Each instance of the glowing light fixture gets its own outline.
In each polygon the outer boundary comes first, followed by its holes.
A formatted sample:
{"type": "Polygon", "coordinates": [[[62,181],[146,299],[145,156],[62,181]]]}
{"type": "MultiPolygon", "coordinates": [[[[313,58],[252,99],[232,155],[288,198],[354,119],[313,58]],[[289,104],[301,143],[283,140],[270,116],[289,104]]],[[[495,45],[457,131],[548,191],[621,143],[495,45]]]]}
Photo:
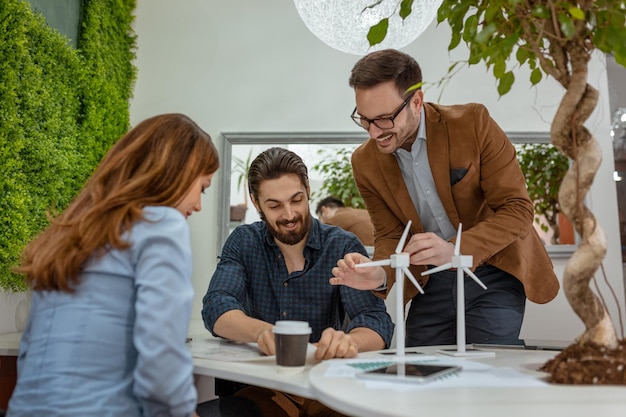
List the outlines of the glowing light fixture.
{"type": "Polygon", "coordinates": [[[414,41],[430,24],[435,17],[442,0],[413,0],[410,14],[403,20],[399,13],[402,0],[294,0],[296,8],[301,18],[312,33],[329,46],[340,51],[357,55],[362,55],[377,50],[389,48],[399,49],[414,41]],[[370,47],[367,37],[370,28],[376,25],[388,17],[388,27],[385,39],[380,43],[370,47]]]}

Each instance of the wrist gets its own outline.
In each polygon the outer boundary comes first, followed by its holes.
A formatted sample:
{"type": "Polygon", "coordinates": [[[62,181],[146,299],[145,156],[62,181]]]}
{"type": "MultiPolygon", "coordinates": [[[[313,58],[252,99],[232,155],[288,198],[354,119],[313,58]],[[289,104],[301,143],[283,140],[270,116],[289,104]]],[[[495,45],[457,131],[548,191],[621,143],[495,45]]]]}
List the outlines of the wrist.
{"type": "Polygon", "coordinates": [[[387,289],[387,277],[386,272],[383,277],[383,280],[381,284],[376,288],[372,291],[383,291],[387,289]]]}
{"type": "Polygon", "coordinates": [[[256,341],[258,343],[265,333],[270,332],[271,334],[273,327],[272,325],[272,327],[264,328],[259,332],[257,336],[256,341]]]}

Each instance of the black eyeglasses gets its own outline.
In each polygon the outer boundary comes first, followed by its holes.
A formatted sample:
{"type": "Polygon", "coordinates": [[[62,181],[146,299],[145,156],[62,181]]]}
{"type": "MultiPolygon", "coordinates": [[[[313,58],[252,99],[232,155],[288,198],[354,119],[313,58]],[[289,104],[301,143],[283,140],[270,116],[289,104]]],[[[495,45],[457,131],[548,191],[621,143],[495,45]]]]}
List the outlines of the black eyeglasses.
{"type": "Polygon", "coordinates": [[[369,130],[371,124],[373,124],[379,128],[384,130],[393,128],[395,119],[402,111],[410,101],[413,96],[413,94],[408,97],[405,100],[395,112],[389,117],[385,117],[373,119],[369,119],[357,113],[357,108],[355,107],[351,115],[351,119],[359,126],[366,130],[369,130]]]}

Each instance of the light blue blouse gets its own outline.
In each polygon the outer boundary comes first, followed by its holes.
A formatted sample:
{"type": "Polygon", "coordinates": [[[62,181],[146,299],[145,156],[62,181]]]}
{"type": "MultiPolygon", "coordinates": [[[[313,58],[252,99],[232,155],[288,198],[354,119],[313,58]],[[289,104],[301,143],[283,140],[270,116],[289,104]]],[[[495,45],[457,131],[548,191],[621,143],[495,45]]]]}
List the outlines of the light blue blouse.
{"type": "Polygon", "coordinates": [[[193,299],[191,276],[192,260],[188,225],[182,214],[170,207],[148,207],[143,210],[147,220],[136,223],[125,238],[132,245],[126,250],[113,250],[100,259],[92,259],[85,268],[75,292],[69,293],[54,291],[34,292],[29,320],[21,341],[18,363],[18,382],[9,404],[7,417],[28,416],[191,416],[196,408],[197,396],[193,382],[193,363],[185,342],[193,299]]]}

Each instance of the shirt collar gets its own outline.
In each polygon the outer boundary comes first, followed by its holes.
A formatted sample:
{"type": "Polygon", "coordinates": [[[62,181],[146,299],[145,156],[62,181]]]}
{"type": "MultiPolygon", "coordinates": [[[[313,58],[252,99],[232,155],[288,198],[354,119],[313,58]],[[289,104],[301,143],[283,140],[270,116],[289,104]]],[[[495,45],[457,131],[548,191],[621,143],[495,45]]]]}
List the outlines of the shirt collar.
{"type": "Polygon", "coordinates": [[[420,121],[417,134],[417,138],[420,139],[426,140],[425,116],[425,113],[424,106],[422,106],[420,113],[420,121]]]}
{"type": "MultiPolygon", "coordinates": [[[[417,137],[416,141],[421,140],[426,141],[425,115],[424,105],[422,107],[420,113],[420,120],[417,133],[417,137]]],[[[416,142],[411,145],[411,153],[402,148],[399,148],[394,152],[398,157],[399,153],[406,152],[407,155],[410,154],[414,156],[420,148],[420,146],[413,146],[416,142]]]]}

